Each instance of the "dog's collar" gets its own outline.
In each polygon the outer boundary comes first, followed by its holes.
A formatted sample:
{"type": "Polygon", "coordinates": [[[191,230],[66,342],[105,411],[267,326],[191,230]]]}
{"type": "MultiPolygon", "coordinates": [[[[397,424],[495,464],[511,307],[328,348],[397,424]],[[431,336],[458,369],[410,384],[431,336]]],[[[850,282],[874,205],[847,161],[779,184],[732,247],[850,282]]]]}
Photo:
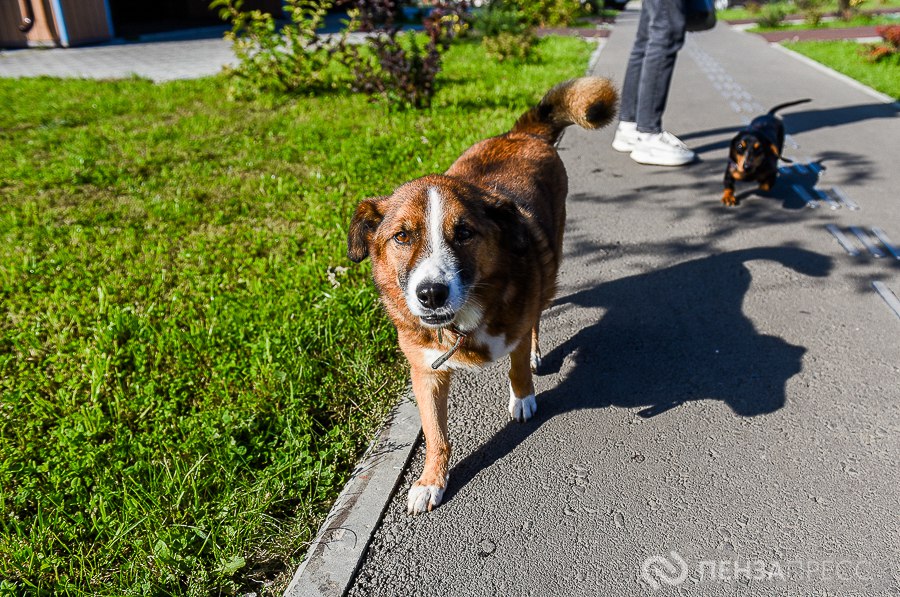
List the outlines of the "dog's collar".
{"type": "MultiPolygon", "coordinates": [[[[432,369],[437,370],[458,351],[467,336],[466,334],[460,331],[455,326],[448,329],[456,334],[457,338],[454,344],[451,348],[432,363],[432,369]]],[[[442,332],[443,328],[439,328],[437,333],[439,345],[442,342],[442,332]]]]}

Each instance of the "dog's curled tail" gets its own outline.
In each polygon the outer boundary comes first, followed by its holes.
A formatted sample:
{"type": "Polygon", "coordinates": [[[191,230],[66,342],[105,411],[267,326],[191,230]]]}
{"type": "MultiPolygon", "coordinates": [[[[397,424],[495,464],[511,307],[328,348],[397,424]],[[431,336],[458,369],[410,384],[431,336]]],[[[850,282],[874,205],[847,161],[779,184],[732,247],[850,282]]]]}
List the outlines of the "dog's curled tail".
{"type": "Polygon", "coordinates": [[[600,128],[610,123],[617,111],[618,94],[614,86],[608,79],[597,77],[583,77],[569,80],[554,86],[537,105],[526,112],[518,119],[510,132],[536,135],[545,138],[551,143],[555,143],[564,129],[570,125],[575,124],[587,129],[600,128]]]}

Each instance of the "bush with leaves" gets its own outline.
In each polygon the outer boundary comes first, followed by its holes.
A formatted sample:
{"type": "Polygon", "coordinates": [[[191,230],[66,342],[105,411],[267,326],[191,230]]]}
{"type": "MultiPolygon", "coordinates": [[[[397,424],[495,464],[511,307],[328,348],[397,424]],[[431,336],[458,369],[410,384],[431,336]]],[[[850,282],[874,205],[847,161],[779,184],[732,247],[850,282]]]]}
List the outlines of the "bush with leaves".
{"type": "Polygon", "coordinates": [[[515,0],[508,3],[521,10],[532,24],[543,27],[569,25],[585,12],[584,6],[580,0],[515,0]]]}
{"type": "Polygon", "coordinates": [[[795,4],[803,17],[806,24],[812,27],[818,27],[822,19],[825,14],[825,6],[828,0],[795,0],[795,4]]]}
{"type": "Polygon", "coordinates": [[[882,38],[884,42],[871,45],[866,49],[866,58],[871,62],[877,62],[888,59],[895,56],[900,56],[900,25],[877,26],[876,31],[882,38]]]}
{"type": "Polygon", "coordinates": [[[776,28],[781,26],[788,15],[788,9],[779,4],[771,4],[765,6],[761,11],[759,18],[757,20],[757,24],[762,27],[769,28],[776,28]]]}
{"type": "Polygon", "coordinates": [[[329,65],[338,42],[318,35],[317,31],[334,0],[284,0],[283,8],[290,22],[282,27],[276,21],[272,14],[257,10],[243,11],[243,0],[212,0],[210,8],[218,8],[220,17],[232,25],[224,37],[231,42],[238,61],[236,66],[225,68],[232,81],[231,92],[233,97],[243,97],[255,95],[259,91],[292,92],[328,88],[336,85],[329,65]]]}
{"type": "Polygon", "coordinates": [[[349,29],[371,32],[366,44],[359,45],[343,42],[341,59],[353,74],[352,90],[383,97],[393,108],[428,108],[435,91],[436,78],[441,69],[442,55],[448,48],[451,41],[467,28],[464,18],[466,6],[464,2],[453,4],[436,3],[423,22],[424,34],[413,31],[401,32],[397,19],[399,3],[394,0],[351,0],[349,29]]]}
{"type": "Polygon", "coordinates": [[[759,14],[762,9],[762,4],[755,0],[749,0],[744,6],[748,13],[753,14],[759,14]]]}
{"type": "Polygon", "coordinates": [[[482,44],[488,54],[499,61],[511,60],[516,61],[525,61],[530,58],[537,40],[533,28],[524,12],[514,7],[509,7],[499,2],[495,2],[480,10],[475,13],[473,27],[482,36],[482,44]]]}

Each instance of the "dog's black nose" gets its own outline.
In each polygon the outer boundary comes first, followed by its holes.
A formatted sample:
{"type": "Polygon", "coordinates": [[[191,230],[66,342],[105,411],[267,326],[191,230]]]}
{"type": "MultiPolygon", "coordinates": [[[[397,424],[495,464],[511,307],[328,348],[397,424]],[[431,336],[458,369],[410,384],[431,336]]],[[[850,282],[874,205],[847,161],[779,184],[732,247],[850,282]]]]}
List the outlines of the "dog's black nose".
{"type": "Polygon", "coordinates": [[[432,309],[437,309],[445,304],[449,296],[449,287],[441,283],[424,283],[417,288],[417,297],[421,304],[427,308],[432,309]]]}

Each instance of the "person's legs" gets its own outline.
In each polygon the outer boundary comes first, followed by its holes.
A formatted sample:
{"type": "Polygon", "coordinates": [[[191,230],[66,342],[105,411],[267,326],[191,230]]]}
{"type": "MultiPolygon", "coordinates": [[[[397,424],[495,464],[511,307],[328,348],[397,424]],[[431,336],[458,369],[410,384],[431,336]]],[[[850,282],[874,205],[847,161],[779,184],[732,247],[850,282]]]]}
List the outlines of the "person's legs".
{"type": "Polygon", "coordinates": [[[642,164],[677,166],[692,162],[697,157],[678,138],[662,130],[662,117],[666,104],[677,53],[684,44],[685,20],[683,0],[643,0],[639,24],[622,88],[620,110],[620,120],[612,145],[615,150],[629,153],[632,159],[642,164]]]}
{"type": "Polygon", "coordinates": [[[640,133],[662,133],[662,115],[665,108],[677,53],[683,45],[685,32],[685,18],[682,0],[644,0],[642,11],[647,11],[647,36],[639,78],[637,100],[634,120],[640,133]]]}
{"type": "Polygon", "coordinates": [[[632,123],[636,121],[642,66],[644,62],[645,52],[648,39],[648,30],[650,18],[649,11],[645,7],[652,2],[657,0],[646,0],[640,14],[638,27],[632,50],[628,62],[626,72],[621,91],[620,110],[620,121],[632,123]]]}

